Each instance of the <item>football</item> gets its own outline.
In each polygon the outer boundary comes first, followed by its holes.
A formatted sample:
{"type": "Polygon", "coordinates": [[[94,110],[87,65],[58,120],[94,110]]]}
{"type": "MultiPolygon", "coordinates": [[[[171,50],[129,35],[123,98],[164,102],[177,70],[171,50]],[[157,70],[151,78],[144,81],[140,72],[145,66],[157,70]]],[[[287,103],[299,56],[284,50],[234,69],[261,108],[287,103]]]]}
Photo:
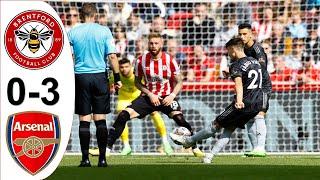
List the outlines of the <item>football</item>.
{"type": "Polygon", "coordinates": [[[187,128],[183,127],[176,127],[173,131],[173,133],[179,135],[190,136],[191,134],[191,133],[187,128]]]}

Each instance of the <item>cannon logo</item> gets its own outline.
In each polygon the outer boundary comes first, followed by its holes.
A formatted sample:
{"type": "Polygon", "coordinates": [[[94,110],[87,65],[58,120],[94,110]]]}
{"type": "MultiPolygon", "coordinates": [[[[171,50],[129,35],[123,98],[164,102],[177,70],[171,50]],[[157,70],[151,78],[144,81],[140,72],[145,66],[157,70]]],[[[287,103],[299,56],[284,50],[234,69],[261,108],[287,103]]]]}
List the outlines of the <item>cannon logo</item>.
{"type": "Polygon", "coordinates": [[[7,141],[9,150],[14,160],[25,170],[31,174],[35,175],[47,166],[55,156],[59,146],[60,140],[60,127],[59,120],[57,116],[49,113],[43,112],[22,112],[9,116],[8,120],[7,129],[7,141]]]}

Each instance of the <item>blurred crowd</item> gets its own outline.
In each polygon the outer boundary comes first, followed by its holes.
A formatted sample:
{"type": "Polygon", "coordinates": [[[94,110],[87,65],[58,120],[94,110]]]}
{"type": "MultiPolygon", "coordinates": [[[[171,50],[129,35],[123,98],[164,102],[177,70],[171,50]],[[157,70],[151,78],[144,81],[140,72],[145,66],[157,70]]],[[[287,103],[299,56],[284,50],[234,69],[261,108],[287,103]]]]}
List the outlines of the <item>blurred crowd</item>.
{"type": "MultiPolygon", "coordinates": [[[[164,50],[176,59],[182,70],[186,81],[211,82],[223,79],[222,70],[230,61],[227,57],[224,44],[238,32],[237,25],[244,22],[251,23],[254,31],[256,41],[261,43],[269,59],[268,70],[273,81],[292,81],[300,84],[320,82],[320,0],[287,0],[285,1],[269,1],[237,2],[227,3],[220,1],[209,3],[163,3],[159,1],[155,3],[122,3],[97,3],[99,14],[96,22],[112,29],[119,57],[126,57],[133,60],[147,51],[147,35],[151,32],[161,33],[165,41],[164,50]]],[[[48,2],[58,12],[67,30],[80,24],[79,9],[81,2],[48,2]]]]}

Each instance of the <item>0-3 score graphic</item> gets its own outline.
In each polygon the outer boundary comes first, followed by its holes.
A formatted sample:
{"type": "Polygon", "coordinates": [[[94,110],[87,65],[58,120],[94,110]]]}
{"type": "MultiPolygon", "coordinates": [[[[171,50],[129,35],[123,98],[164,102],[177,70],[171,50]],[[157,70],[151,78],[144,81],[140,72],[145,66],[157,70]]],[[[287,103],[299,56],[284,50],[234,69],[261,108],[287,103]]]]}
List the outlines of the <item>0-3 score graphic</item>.
{"type": "MultiPolygon", "coordinates": [[[[7,91],[8,101],[13,105],[18,105],[22,104],[26,97],[26,90],[25,85],[22,79],[17,77],[15,77],[10,80],[8,84],[7,91]],[[16,99],[13,94],[15,85],[16,84],[17,84],[18,92],[18,96],[16,99]]],[[[40,98],[42,102],[46,105],[52,105],[56,104],[59,100],[60,96],[58,92],[57,91],[58,85],[58,81],[51,77],[47,77],[49,78],[45,78],[42,82],[42,85],[47,85],[51,83],[51,87],[48,88],[47,92],[53,95],[53,98],[50,99],[46,96],[40,97],[40,92],[28,92],[28,97],[31,98],[40,98]]]]}
{"type": "MultiPolygon", "coordinates": [[[[29,10],[21,13],[14,17],[10,22],[5,32],[5,46],[8,54],[13,62],[23,68],[30,70],[39,70],[48,67],[57,60],[63,48],[63,31],[60,25],[54,17],[47,13],[39,10],[29,10]]],[[[56,154],[60,143],[60,124],[58,116],[48,112],[30,110],[22,112],[18,112],[8,117],[7,130],[7,141],[9,150],[16,163],[30,174],[35,175],[48,165],[56,154]]],[[[60,96],[58,92],[58,81],[52,77],[46,77],[42,80],[41,85],[47,88],[47,93],[43,95],[37,90],[26,92],[26,84],[21,77],[14,77],[9,80],[7,88],[7,93],[8,101],[14,106],[20,106],[27,98],[32,99],[39,99],[45,106],[54,106],[59,100],[60,96]]]]}

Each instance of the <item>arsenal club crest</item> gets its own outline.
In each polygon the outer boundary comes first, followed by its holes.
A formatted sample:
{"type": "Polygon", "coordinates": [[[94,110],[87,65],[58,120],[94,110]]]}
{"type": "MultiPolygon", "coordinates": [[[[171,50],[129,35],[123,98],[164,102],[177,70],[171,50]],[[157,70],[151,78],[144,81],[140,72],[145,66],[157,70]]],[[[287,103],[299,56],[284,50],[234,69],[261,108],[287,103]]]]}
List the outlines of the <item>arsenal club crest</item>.
{"type": "Polygon", "coordinates": [[[35,11],[26,11],[21,13],[11,20],[6,30],[5,35],[5,43],[6,49],[9,55],[14,62],[20,66],[24,68],[31,69],[40,69],[48,66],[54,62],[57,59],[61,52],[63,47],[63,33],[62,29],[56,19],[46,12],[33,10],[35,11]]]}
{"type": "Polygon", "coordinates": [[[7,130],[7,139],[8,147],[13,159],[24,169],[31,174],[34,175],[36,174],[46,167],[51,161],[55,155],[59,147],[60,139],[60,127],[59,120],[57,116],[49,113],[43,112],[22,112],[11,115],[8,119],[7,130]]]}

